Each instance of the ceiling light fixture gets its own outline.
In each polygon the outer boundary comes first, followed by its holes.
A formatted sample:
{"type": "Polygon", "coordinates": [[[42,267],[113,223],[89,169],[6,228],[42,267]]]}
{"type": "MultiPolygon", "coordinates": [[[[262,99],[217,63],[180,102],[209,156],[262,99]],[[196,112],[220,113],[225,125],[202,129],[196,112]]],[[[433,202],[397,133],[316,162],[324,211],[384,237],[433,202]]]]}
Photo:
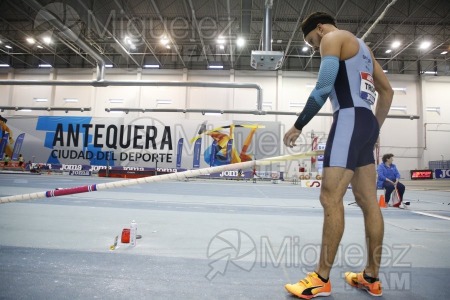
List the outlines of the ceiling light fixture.
{"type": "Polygon", "coordinates": [[[136,47],[132,40],[129,36],[125,36],[124,38],[124,42],[129,45],[130,49],[135,50],[136,48],[136,47]]]}
{"type": "Polygon", "coordinates": [[[34,101],[37,102],[48,102],[48,99],[46,98],[34,98],[34,101]]]}
{"type": "Polygon", "coordinates": [[[8,45],[6,45],[4,46],[8,49],[12,49],[12,46],[8,45]]]}
{"type": "Polygon", "coordinates": [[[124,41],[125,43],[130,45],[133,44],[131,40],[128,36],[125,36],[124,41]]]}
{"type": "Polygon", "coordinates": [[[239,47],[243,47],[245,44],[245,39],[242,37],[238,37],[236,41],[236,45],[239,47]]]}
{"type": "Polygon", "coordinates": [[[222,65],[211,65],[207,67],[210,69],[222,69],[225,67],[222,65]]]}
{"type": "Polygon", "coordinates": [[[396,91],[403,92],[406,94],[406,90],[408,90],[404,87],[392,87],[392,90],[396,91]]]}
{"type": "Polygon", "coordinates": [[[219,36],[217,40],[217,43],[220,44],[224,44],[225,42],[225,40],[223,36],[219,36]]]}
{"type": "Polygon", "coordinates": [[[109,99],[109,102],[112,103],[122,103],[125,101],[122,99],[109,99]]]}
{"type": "Polygon", "coordinates": [[[53,66],[50,64],[40,64],[37,66],[44,68],[50,68],[53,66]]]}
{"type": "Polygon", "coordinates": [[[165,36],[163,36],[160,41],[162,45],[167,45],[169,43],[169,39],[165,36]]]}
{"type": "Polygon", "coordinates": [[[387,53],[387,54],[392,52],[392,50],[390,49],[386,50],[385,53],[387,53]]]}
{"type": "Polygon", "coordinates": [[[440,115],[440,107],[426,107],[426,111],[431,112],[435,112],[440,115]]]}
{"type": "Polygon", "coordinates": [[[52,41],[50,37],[47,36],[42,38],[43,42],[47,44],[47,45],[51,43],[52,41]]]}
{"type": "Polygon", "coordinates": [[[302,52],[307,52],[309,49],[309,47],[305,46],[302,48],[302,52]]]}
{"type": "Polygon", "coordinates": [[[420,49],[424,49],[422,50],[429,48],[431,46],[431,42],[429,41],[425,41],[421,43],[420,48],[420,49]]]}
{"type": "Polygon", "coordinates": [[[304,107],[305,105],[305,103],[297,102],[291,102],[289,105],[289,107],[304,107]]]}
{"type": "Polygon", "coordinates": [[[29,37],[25,39],[27,40],[26,41],[30,44],[35,44],[35,42],[36,42],[34,38],[29,37]]]}
{"type": "Polygon", "coordinates": [[[10,65],[8,64],[2,64],[4,63],[0,64],[0,67],[10,67],[10,65]]]}
{"type": "Polygon", "coordinates": [[[444,51],[439,54],[443,55],[446,55],[448,52],[449,51],[444,51]]]}
{"type": "Polygon", "coordinates": [[[402,111],[406,112],[407,110],[406,106],[392,106],[391,105],[390,110],[402,111]]]}
{"type": "Polygon", "coordinates": [[[79,100],[76,98],[64,98],[64,101],[67,103],[77,103],[79,100]]]}
{"type": "Polygon", "coordinates": [[[160,65],[158,64],[146,64],[142,66],[145,68],[153,68],[155,69],[160,68],[160,65]]]}
{"type": "Polygon", "coordinates": [[[398,48],[401,44],[401,42],[399,41],[394,41],[392,44],[392,48],[394,49],[398,48]]]}
{"type": "Polygon", "coordinates": [[[172,100],[170,99],[156,99],[156,104],[172,104],[172,100]]]}

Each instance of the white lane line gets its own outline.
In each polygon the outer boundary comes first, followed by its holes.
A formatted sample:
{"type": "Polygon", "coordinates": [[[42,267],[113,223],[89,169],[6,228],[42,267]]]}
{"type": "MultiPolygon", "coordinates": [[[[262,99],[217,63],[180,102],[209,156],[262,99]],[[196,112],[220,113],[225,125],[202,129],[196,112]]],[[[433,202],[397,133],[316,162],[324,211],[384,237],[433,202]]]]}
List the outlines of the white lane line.
{"type": "Polygon", "coordinates": [[[416,211],[410,211],[413,213],[427,216],[431,217],[438,218],[446,220],[449,220],[450,222],[450,217],[443,216],[435,214],[422,212],[416,211]]]}

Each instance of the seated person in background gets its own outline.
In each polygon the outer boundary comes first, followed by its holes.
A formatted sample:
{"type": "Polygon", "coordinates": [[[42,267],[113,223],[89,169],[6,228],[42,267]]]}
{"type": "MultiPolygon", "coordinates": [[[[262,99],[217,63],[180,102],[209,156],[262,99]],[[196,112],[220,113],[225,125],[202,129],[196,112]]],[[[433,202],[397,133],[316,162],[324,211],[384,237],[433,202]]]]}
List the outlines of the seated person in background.
{"type": "MultiPolygon", "coordinates": [[[[399,182],[400,174],[395,164],[392,163],[394,155],[392,154],[385,154],[382,158],[383,162],[379,165],[377,169],[378,177],[377,184],[377,188],[384,188],[386,192],[385,195],[385,199],[386,203],[389,203],[391,195],[395,188],[397,188],[399,195],[401,201],[403,200],[403,195],[405,191],[405,186],[399,182]]],[[[397,206],[402,202],[399,202],[397,206]]]]}

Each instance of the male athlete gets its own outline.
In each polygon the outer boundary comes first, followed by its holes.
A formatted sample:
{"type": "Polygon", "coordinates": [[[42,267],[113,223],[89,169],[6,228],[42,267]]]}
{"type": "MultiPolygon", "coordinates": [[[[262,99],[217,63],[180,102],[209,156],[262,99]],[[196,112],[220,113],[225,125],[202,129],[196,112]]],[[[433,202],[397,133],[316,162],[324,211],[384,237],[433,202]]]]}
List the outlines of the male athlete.
{"type": "Polygon", "coordinates": [[[368,259],[364,270],[359,273],[345,272],[345,281],[352,286],[366,289],[372,296],[382,296],[382,288],[378,276],[384,231],[384,223],[376,197],[376,177],[373,150],[379,135],[379,131],[388,113],[393,97],[393,91],[382,69],[367,46],[350,32],[338,29],[332,16],[322,12],[317,12],[310,15],[301,25],[305,41],[321,54],[321,63],[316,86],[311,93],[303,110],[292,128],[285,134],[283,142],[287,147],[293,147],[303,128],[318,112],[329,96],[333,110],[333,121],[325,149],[323,177],[320,200],[324,210],[324,219],[320,259],[315,272],[309,273],[306,278],[294,284],[288,284],[284,287],[291,293],[303,299],[310,299],[317,296],[328,296],[331,292],[330,273],[344,229],[344,216],[343,197],[350,182],[357,203],[362,210],[364,217],[368,259]],[[375,117],[370,106],[375,103],[375,90],[378,94],[375,117]]]}

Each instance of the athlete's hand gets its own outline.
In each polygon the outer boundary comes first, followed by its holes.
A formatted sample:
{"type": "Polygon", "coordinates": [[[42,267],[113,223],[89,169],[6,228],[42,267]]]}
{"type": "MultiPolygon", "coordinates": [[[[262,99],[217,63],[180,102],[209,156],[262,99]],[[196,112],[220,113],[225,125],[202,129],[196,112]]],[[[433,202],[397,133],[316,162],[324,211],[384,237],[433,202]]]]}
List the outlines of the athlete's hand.
{"type": "Polygon", "coordinates": [[[286,132],[286,133],[284,136],[283,141],[286,146],[292,148],[297,145],[295,143],[295,142],[298,138],[300,135],[302,131],[297,129],[293,126],[286,132]]]}

